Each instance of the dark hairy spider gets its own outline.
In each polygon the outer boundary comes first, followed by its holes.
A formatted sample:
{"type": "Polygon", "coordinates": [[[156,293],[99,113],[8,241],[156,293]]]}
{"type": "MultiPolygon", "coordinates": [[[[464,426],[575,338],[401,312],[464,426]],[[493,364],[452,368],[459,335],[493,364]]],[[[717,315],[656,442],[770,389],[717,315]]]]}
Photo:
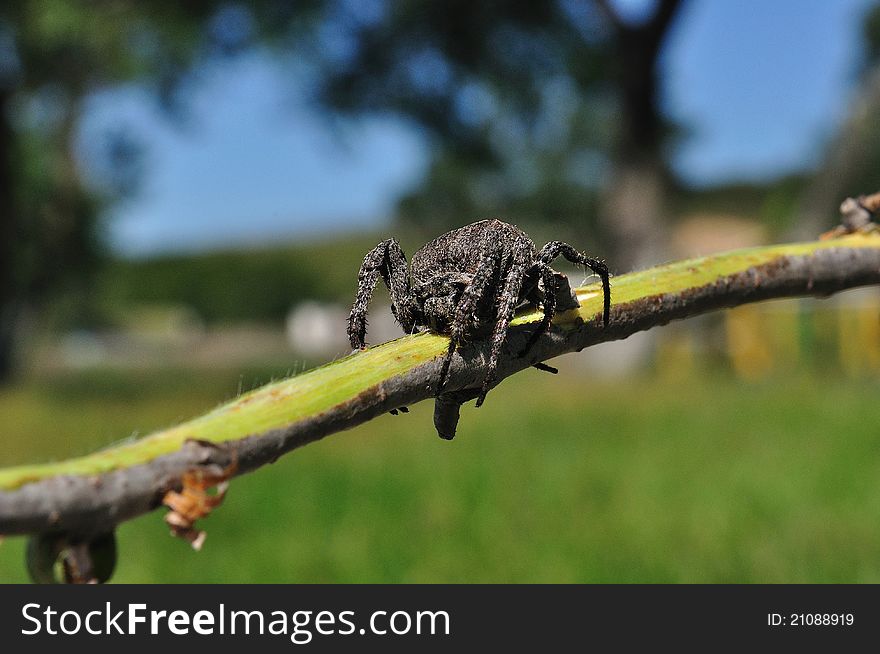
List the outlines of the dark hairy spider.
{"type": "Polygon", "coordinates": [[[358,275],[358,289],[348,322],[348,334],[353,349],[365,347],[367,307],[380,276],[391,293],[393,315],[406,333],[411,333],[421,327],[450,336],[449,348],[441,369],[436,392],[438,397],[443,390],[452,356],[459,344],[469,341],[489,340],[491,344],[490,359],[475,406],[480,406],[496,379],[499,356],[516,308],[525,302],[543,306],[543,318],[519,356],[525,356],[541,335],[548,331],[558,305],[561,276],[549,264],[560,255],[573,263],[589,268],[601,278],[604,296],[603,324],[607,326],[610,308],[609,272],[605,263],[587,256],[562,241],[550,241],[539,252],[529,236],[515,226],[496,219],[479,221],[443,234],[426,244],[414,254],[408,272],[406,259],[398,241],[393,238],[381,242],[366,255],[358,275]]]}

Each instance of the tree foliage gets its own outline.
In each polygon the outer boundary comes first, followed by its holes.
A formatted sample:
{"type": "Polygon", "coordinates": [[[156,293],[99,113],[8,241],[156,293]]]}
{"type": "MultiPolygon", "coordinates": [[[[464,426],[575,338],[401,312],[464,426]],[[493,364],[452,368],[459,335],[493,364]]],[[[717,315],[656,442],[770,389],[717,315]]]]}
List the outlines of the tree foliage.
{"type": "Polygon", "coordinates": [[[148,90],[170,114],[179,110],[193,73],[202,62],[242,50],[258,33],[269,39],[283,26],[287,31],[309,16],[310,3],[255,2],[253,12],[236,5],[208,0],[131,2],[120,0],[24,0],[0,4],[0,222],[0,382],[11,373],[15,337],[23,314],[52,292],[63,291],[68,296],[87,281],[101,255],[100,226],[101,209],[129,187],[137,170],[137,146],[130,133],[100,134],[98,143],[86,143],[91,156],[102,161],[106,178],[98,189],[86,181],[78,154],[78,129],[86,102],[97,92],[133,82],[148,90]]]}
{"type": "Polygon", "coordinates": [[[631,160],[645,153],[657,157],[664,131],[657,100],[656,59],[679,1],[663,0],[638,24],[622,20],[609,3],[598,1],[521,2],[516,0],[431,2],[414,0],[410,2],[350,4],[348,10],[329,17],[333,35],[343,35],[342,44],[327,56],[321,100],[338,111],[356,113],[392,111],[422,126],[432,139],[433,157],[427,178],[400,201],[402,217],[444,228],[460,224],[463,216],[500,214],[515,220],[535,220],[595,225],[599,189],[606,181],[618,153],[631,160]]]}

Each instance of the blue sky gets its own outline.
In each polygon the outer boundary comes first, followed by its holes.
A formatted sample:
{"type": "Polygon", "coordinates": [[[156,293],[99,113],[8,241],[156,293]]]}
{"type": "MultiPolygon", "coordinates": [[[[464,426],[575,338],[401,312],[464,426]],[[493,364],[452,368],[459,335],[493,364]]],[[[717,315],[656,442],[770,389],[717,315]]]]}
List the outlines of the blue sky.
{"type": "MultiPolygon", "coordinates": [[[[378,227],[390,217],[396,196],[422,178],[427,160],[426,142],[414,127],[391,118],[363,120],[337,131],[308,108],[289,72],[258,53],[205,71],[190,104],[190,119],[183,127],[170,123],[136,90],[119,91],[94,99],[87,118],[95,124],[119,122],[136,127],[148,147],[141,193],[115,208],[111,219],[111,243],[121,253],[140,254],[309,237],[335,231],[378,227]]],[[[696,185],[780,175],[819,160],[822,146],[845,115],[859,58],[858,23],[872,0],[690,0],[664,53],[665,107],[669,115],[686,126],[691,135],[676,152],[673,163],[682,176],[696,185]]],[[[627,13],[636,15],[645,3],[641,0],[618,0],[627,13]]]]}
{"type": "Polygon", "coordinates": [[[134,254],[264,242],[374,226],[392,213],[396,196],[422,176],[427,156],[425,145],[418,132],[391,118],[359,121],[341,130],[315,114],[297,94],[289,72],[267,57],[255,54],[207,71],[188,107],[186,121],[181,125],[161,115],[147,96],[136,90],[122,90],[96,100],[91,119],[99,123],[120,120],[135,127],[146,146],[144,173],[139,192],[114,210],[110,223],[112,245],[121,252],[134,254]]]}
{"type": "Polygon", "coordinates": [[[664,61],[667,89],[666,110],[694,133],[674,159],[679,172],[689,179],[702,184],[734,179],[755,179],[788,171],[819,162],[823,145],[846,115],[861,54],[860,32],[862,16],[872,3],[866,0],[696,0],[687,5],[664,61]]]}

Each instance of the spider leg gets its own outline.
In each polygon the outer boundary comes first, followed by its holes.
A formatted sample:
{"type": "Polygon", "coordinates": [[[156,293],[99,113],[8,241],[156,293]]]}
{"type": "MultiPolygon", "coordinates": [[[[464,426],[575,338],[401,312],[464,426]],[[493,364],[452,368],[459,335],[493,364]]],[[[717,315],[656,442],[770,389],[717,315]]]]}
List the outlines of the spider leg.
{"type": "Polygon", "coordinates": [[[440,395],[444,387],[451,362],[452,356],[459,344],[463,340],[468,328],[472,323],[472,317],[485,293],[501,259],[498,244],[493,244],[484,250],[470,283],[464,290],[455,311],[454,318],[451,325],[449,346],[441,368],[441,372],[436,394],[440,395]]]}
{"type": "Polygon", "coordinates": [[[609,320],[611,298],[610,293],[609,273],[607,265],[602,261],[584,255],[568,244],[560,241],[551,241],[544,246],[537,256],[541,262],[548,265],[557,257],[561,255],[570,262],[588,267],[601,278],[603,289],[603,324],[607,327],[609,320]]]}
{"type": "Polygon", "coordinates": [[[410,308],[410,298],[407,265],[406,259],[398,241],[393,238],[381,242],[366,255],[358,274],[358,288],[355,300],[350,313],[347,332],[353,349],[362,349],[365,345],[367,317],[367,309],[377,282],[380,276],[390,291],[396,318],[406,332],[412,331],[413,321],[410,308]]]}
{"type": "Polygon", "coordinates": [[[490,358],[486,373],[475,406],[479,407],[483,404],[486,394],[494,383],[497,375],[497,367],[502,347],[506,338],[510,322],[520,301],[520,293],[526,272],[529,267],[529,246],[515,246],[511,256],[511,262],[505,280],[503,288],[498,297],[497,317],[491,340],[490,358]]]}
{"type": "Polygon", "coordinates": [[[531,335],[528,341],[518,355],[520,358],[526,356],[541,335],[545,333],[549,328],[557,307],[556,282],[555,274],[548,264],[540,263],[540,273],[544,288],[544,297],[542,303],[544,312],[542,320],[536,329],[531,335]]]}

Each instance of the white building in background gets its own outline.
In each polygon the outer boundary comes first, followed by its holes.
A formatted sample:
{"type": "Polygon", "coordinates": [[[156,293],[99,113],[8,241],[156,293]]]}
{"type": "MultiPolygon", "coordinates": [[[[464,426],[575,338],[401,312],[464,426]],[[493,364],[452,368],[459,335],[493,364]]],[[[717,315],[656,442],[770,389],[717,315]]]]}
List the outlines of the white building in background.
{"type": "Polygon", "coordinates": [[[319,357],[339,355],[350,350],[346,333],[347,312],[341,305],[308,301],[295,306],[289,311],[286,321],[286,335],[289,346],[298,353],[319,357]]]}
{"type": "MultiPolygon", "coordinates": [[[[348,353],[351,349],[346,331],[349,309],[339,304],[308,301],[294,306],[288,314],[286,322],[286,336],[289,346],[296,352],[306,355],[330,359],[336,356],[348,353]]],[[[392,315],[389,305],[377,305],[371,308],[368,319],[367,342],[371,345],[376,345],[405,335],[392,315]]]]}

